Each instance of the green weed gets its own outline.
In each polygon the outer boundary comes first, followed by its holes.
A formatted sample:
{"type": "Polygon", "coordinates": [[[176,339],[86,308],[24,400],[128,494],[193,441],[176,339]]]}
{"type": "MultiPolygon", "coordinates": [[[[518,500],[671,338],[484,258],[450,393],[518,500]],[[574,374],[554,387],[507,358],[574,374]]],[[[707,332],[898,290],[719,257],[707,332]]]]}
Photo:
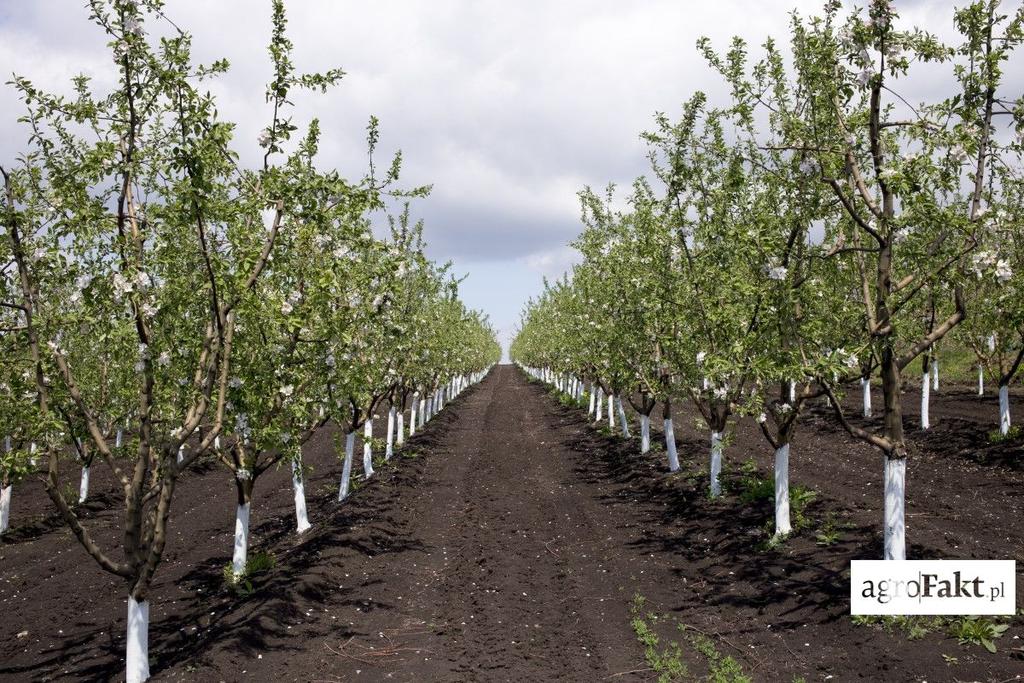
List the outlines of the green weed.
{"type": "Polygon", "coordinates": [[[228,563],[223,570],[224,581],[229,590],[238,595],[244,596],[252,593],[254,589],[253,579],[272,570],[277,563],[272,553],[261,551],[248,554],[244,572],[237,577],[234,573],[232,563],[228,563]]]}

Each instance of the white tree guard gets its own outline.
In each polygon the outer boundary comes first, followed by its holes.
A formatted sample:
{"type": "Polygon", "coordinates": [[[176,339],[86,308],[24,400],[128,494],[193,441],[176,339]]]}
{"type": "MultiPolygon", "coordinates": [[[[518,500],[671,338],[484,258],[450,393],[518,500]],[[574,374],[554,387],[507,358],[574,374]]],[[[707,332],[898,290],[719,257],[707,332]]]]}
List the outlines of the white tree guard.
{"type": "Polygon", "coordinates": [[[674,434],[673,420],[670,418],[664,419],[664,433],[669,466],[670,472],[675,472],[679,470],[680,466],[676,446],[676,442],[674,434]]]}
{"type": "Polygon", "coordinates": [[[641,453],[646,454],[650,449],[650,417],[647,415],[640,415],[641,431],[641,453]]]}
{"type": "Polygon", "coordinates": [[[775,516],[775,536],[781,536],[788,535],[791,531],[789,483],[789,464],[790,444],[786,443],[776,449],[774,462],[775,516]]]}
{"type": "Polygon", "coordinates": [[[1000,433],[1005,436],[1008,433],[1011,426],[1011,421],[1009,400],[1008,385],[999,386],[999,402],[1000,424],[1000,433]]]}
{"type": "Polygon", "coordinates": [[[301,461],[292,460],[293,482],[293,487],[296,516],[297,533],[302,534],[311,527],[308,517],[304,485],[304,480],[301,461]]]}
{"type": "Polygon", "coordinates": [[[386,444],[385,459],[389,459],[393,455],[394,445],[396,410],[392,405],[389,409],[387,423],[386,444]]]}
{"type": "Polygon", "coordinates": [[[13,485],[12,486],[0,487],[0,535],[4,534],[9,528],[10,510],[13,485]]]}
{"type": "Polygon", "coordinates": [[[78,501],[79,504],[85,503],[88,497],[90,481],[90,467],[86,465],[82,467],[81,473],[80,486],[78,501]]]}
{"type": "Polygon", "coordinates": [[[250,503],[236,505],[236,514],[232,566],[233,576],[237,579],[244,574],[247,562],[247,555],[249,540],[250,503]]]}
{"type": "Polygon", "coordinates": [[[354,454],[355,432],[351,431],[346,436],[345,455],[338,497],[338,501],[343,501],[349,494],[352,465],[354,454]]]}
{"type": "Polygon", "coordinates": [[[930,428],[929,410],[930,400],[930,380],[929,375],[926,371],[922,376],[921,401],[920,411],[921,413],[921,428],[925,430],[930,428]]]}
{"type": "Polygon", "coordinates": [[[862,377],[861,380],[861,384],[863,399],[862,415],[867,418],[872,416],[872,410],[871,391],[870,378],[862,377]]]}
{"type": "Polygon", "coordinates": [[[885,462],[884,493],[884,560],[905,560],[905,492],[906,458],[891,458],[884,456],[885,462]]]}
{"type": "Polygon", "coordinates": [[[126,653],[126,683],[141,683],[149,679],[148,642],[149,606],[148,601],[136,602],[135,598],[129,597],[128,602],[127,636],[126,653]]]}
{"type": "Polygon", "coordinates": [[[363,456],[363,462],[364,476],[367,480],[374,474],[374,470],[372,460],[372,445],[371,441],[373,436],[372,426],[373,418],[368,418],[364,425],[363,456]]]}
{"type": "Polygon", "coordinates": [[[722,433],[715,431],[711,435],[711,451],[710,474],[710,496],[715,497],[720,496],[722,491],[721,488],[720,476],[722,467],[722,433]]]}

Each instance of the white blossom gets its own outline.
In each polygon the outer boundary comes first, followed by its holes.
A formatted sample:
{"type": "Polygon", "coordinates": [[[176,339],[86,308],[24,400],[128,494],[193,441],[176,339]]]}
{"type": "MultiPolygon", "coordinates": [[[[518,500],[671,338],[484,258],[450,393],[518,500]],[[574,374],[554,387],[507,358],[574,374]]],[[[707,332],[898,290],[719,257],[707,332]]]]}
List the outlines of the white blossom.
{"type": "Polygon", "coordinates": [[[133,291],[133,285],[120,273],[115,273],[113,276],[113,287],[116,300],[120,300],[122,296],[133,291]]]}
{"type": "Polygon", "coordinates": [[[994,273],[997,280],[1001,283],[1007,282],[1012,276],[1012,271],[1008,262],[1000,258],[996,263],[994,273]]]}
{"type": "Polygon", "coordinates": [[[272,141],[272,137],[271,133],[269,129],[263,129],[259,134],[257,140],[259,145],[264,148],[269,147],[272,141]]]}

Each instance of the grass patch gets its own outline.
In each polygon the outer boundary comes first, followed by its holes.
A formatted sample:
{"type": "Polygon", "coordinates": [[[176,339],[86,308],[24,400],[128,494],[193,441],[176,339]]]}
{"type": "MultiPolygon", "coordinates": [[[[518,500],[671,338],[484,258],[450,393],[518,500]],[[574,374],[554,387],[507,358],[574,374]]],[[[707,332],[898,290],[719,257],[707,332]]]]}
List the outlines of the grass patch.
{"type": "MultiPolygon", "coordinates": [[[[775,503],[774,477],[761,475],[753,459],[747,459],[740,467],[740,478],[733,489],[742,503],[751,504],[770,501],[775,503]]],[[[790,509],[791,525],[794,532],[810,527],[813,523],[808,513],[808,507],[817,497],[817,492],[804,485],[790,485],[790,509]]],[[[774,539],[774,519],[766,524],[766,533],[774,539]]],[[[776,546],[779,539],[769,543],[770,547],[776,546]]]]}
{"type": "MultiPolygon", "coordinates": [[[[690,638],[695,649],[707,660],[709,671],[707,680],[713,683],[751,683],[752,679],[744,672],[741,665],[732,657],[721,653],[711,638],[701,633],[696,633],[690,638]]],[[[688,627],[680,624],[680,630],[686,631],[688,627]]]]}
{"type": "Polygon", "coordinates": [[[956,638],[961,645],[973,644],[980,645],[992,654],[997,651],[995,641],[999,638],[1009,629],[1009,624],[997,622],[987,617],[979,616],[965,616],[953,619],[949,624],[947,630],[950,635],[956,638]]]}
{"type": "Polygon", "coordinates": [[[996,445],[1019,440],[1022,435],[1022,428],[1018,425],[1011,425],[1006,434],[1002,434],[998,428],[989,432],[987,436],[987,440],[989,444],[996,445]]]}
{"type": "Polygon", "coordinates": [[[933,632],[944,632],[948,635],[957,639],[961,645],[980,645],[993,654],[997,651],[996,640],[1002,637],[1009,628],[1009,624],[981,616],[964,616],[958,617],[936,616],[877,616],[857,615],[850,618],[854,624],[860,626],[877,626],[890,633],[901,633],[910,640],[918,640],[933,632]]]}
{"type": "Polygon", "coordinates": [[[272,552],[256,551],[248,555],[244,571],[241,575],[235,576],[233,568],[233,564],[229,562],[223,569],[224,582],[229,591],[241,596],[250,595],[254,590],[254,580],[273,569],[276,564],[276,560],[272,552]]]}
{"type": "Polygon", "coordinates": [[[657,617],[651,614],[644,615],[644,609],[646,600],[641,594],[635,594],[631,607],[631,625],[636,635],[638,641],[644,648],[644,655],[646,663],[658,676],[658,683],[670,683],[689,679],[688,669],[682,658],[681,648],[677,642],[673,641],[662,648],[658,636],[651,628],[647,621],[656,621],[657,617]]]}

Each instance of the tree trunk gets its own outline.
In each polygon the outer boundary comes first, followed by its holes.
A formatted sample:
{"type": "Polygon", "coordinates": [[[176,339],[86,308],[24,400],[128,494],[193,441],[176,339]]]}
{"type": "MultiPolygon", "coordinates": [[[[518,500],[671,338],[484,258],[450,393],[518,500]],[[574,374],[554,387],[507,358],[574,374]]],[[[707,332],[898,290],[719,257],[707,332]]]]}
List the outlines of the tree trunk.
{"type": "Polygon", "coordinates": [[[930,398],[930,377],[926,368],[922,376],[921,395],[921,429],[926,430],[930,428],[929,410],[930,398]]]}
{"type": "Polygon", "coordinates": [[[254,483],[250,477],[239,477],[236,472],[236,485],[237,501],[234,540],[232,567],[233,573],[236,580],[244,574],[247,561],[247,555],[249,543],[249,526],[252,494],[254,483]]]}
{"type": "Polygon", "coordinates": [[[615,395],[610,393],[608,397],[607,416],[608,414],[608,426],[610,430],[614,431],[615,425],[615,395]]]}
{"type": "Polygon", "coordinates": [[[9,521],[12,490],[12,486],[8,484],[0,485],[0,535],[2,535],[9,529],[9,521]]]}
{"type": "Polygon", "coordinates": [[[372,426],[373,420],[369,416],[364,425],[363,454],[363,462],[364,478],[368,479],[374,474],[374,470],[372,460],[372,441],[373,435],[372,426]]]}
{"type": "Polygon", "coordinates": [[[415,434],[417,422],[417,414],[418,392],[414,392],[411,403],[410,412],[409,436],[411,437],[415,434]]]}
{"type": "Polygon", "coordinates": [[[885,455],[884,491],[884,560],[904,560],[906,556],[905,551],[905,494],[906,458],[896,458],[885,455]]]}
{"type": "Polygon", "coordinates": [[[616,398],[616,405],[623,437],[627,439],[631,438],[628,420],[624,408],[621,396],[616,398]]]}
{"type": "Polygon", "coordinates": [[[641,454],[646,454],[650,449],[650,419],[649,415],[640,415],[641,433],[641,454]]]}
{"type": "Polygon", "coordinates": [[[676,443],[671,415],[671,403],[667,398],[663,405],[664,432],[670,472],[674,472],[678,471],[680,467],[676,447],[676,443]]]}
{"type": "Polygon", "coordinates": [[[595,422],[599,424],[603,418],[603,410],[604,402],[603,389],[599,386],[597,390],[595,422]]]}
{"type": "Polygon", "coordinates": [[[720,477],[722,466],[722,433],[716,430],[711,432],[711,451],[710,474],[710,493],[711,497],[717,497],[721,495],[722,490],[721,488],[720,477]]]}
{"type": "Polygon", "coordinates": [[[1000,434],[1004,435],[1008,434],[1011,424],[1010,410],[1008,390],[1008,385],[1002,383],[999,387],[999,404],[1000,434]]]}
{"type": "Polygon", "coordinates": [[[868,418],[872,416],[871,392],[870,381],[870,377],[862,377],[861,382],[863,397],[863,417],[868,418]]]}
{"type": "Polygon", "coordinates": [[[885,436],[891,444],[890,450],[885,454],[884,514],[885,559],[905,559],[905,494],[906,451],[903,428],[899,369],[891,345],[887,344],[882,349],[880,367],[885,408],[885,436]]]}
{"type": "Polygon", "coordinates": [[[980,363],[978,366],[978,396],[984,396],[984,368],[980,363]]]}
{"type": "Polygon", "coordinates": [[[346,436],[345,454],[344,458],[342,475],[339,490],[338,501],[342,501],[347,497],[349,493],[352,464],[354,454],[355,432],[351,430],[346,436]]]}
{"type": "Polygon", "coordinates": [[[788,535],[791,531],[789,481],[789,466],[790,444],[788,440],[776,449],[774,462],[775,504],[775,537],[788,535]]]}
{"type": "Polygon", "coordinates": [[[932,390],[938,393],[939,389],[939,362],[937,357],[933,357],[932,362],[932,390]]]}
{"type": "Polygon", "coordinates": [[[304,486],[304,474],[302,469],[301,456],[292,462],[294,499],[296,515],[297,533],[302,534],[312,526],[308,520],[306,500],[304,486]]]}
{"type": "Polygon", "coordinates": [[[405,436],[404,409],[397,412],[396,441],[397,446],[401,447],[404,443],[405,436]]]}
{"type": "Polygon", "coordinates": [[[588,418],[594,414],[596,408],[595,404],[596,394],[595,386],[592,381],[590,392],[589,401],[588,418]]]}
{"type": "Polygon", "coordinates": [[[141,683],[149,679],[148,643],[149,603],[145,600],[138,602],[130,594],[128,603],[126,662],[126,683],[141,683]]]}
{"type": "Polygon", "coordinates": [[[83,465],[81,472],[80,487],[79,492],[78,503],[81,504],[85,503],[88,497],[90,480],[90,465],[83,465]]]}
{"type": "Polygon", "coordinates": [[[389,409],[387,423],[385,459],[389,459],[393,455],[395,426],[396,410],[393,404],[389,409]]]}

